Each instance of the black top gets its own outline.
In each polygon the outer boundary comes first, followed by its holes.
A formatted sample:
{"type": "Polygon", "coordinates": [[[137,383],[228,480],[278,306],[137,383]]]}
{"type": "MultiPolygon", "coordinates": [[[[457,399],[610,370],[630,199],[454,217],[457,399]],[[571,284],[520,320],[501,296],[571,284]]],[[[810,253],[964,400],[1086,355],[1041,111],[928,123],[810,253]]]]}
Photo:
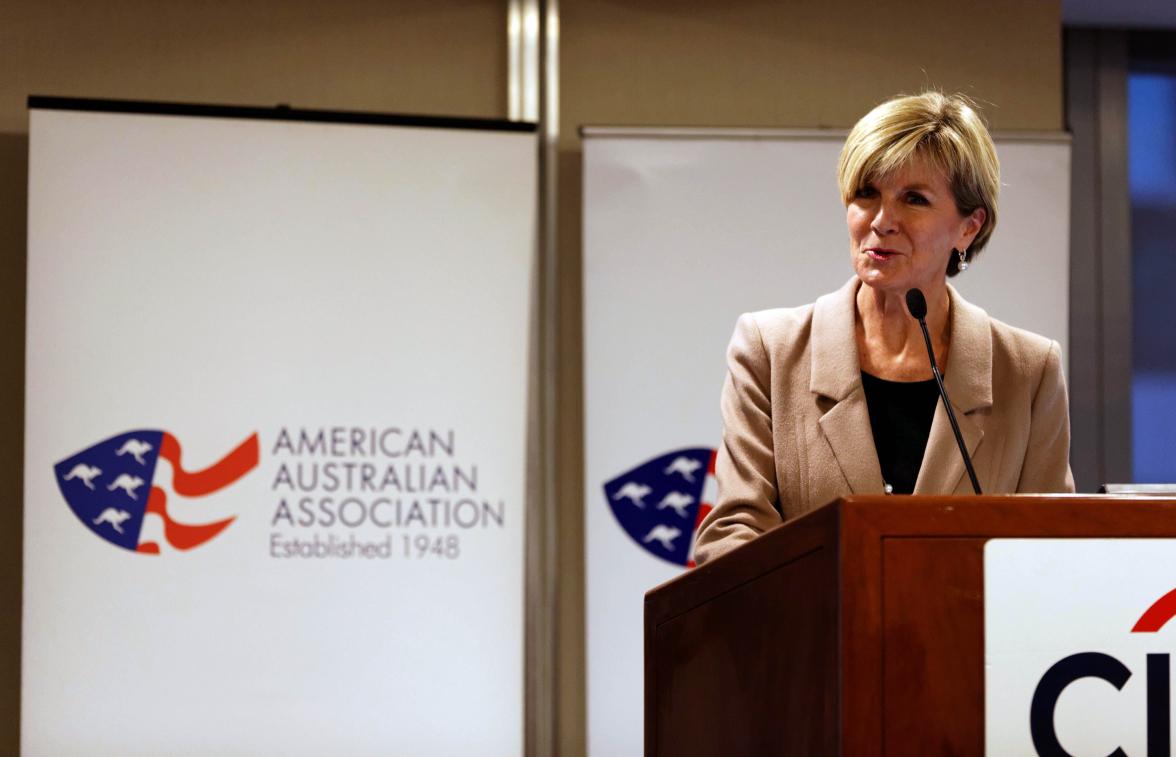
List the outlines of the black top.
{"type": "Polygon", "coordinates": [[[939,395],[934,379],[915,382],[898,382],[881,379],[862,371],[861,375],[867,402],[871,428],[884,482],[890,485],[894,494],[909,494],[913,492],[923,458],[939,395]]]}

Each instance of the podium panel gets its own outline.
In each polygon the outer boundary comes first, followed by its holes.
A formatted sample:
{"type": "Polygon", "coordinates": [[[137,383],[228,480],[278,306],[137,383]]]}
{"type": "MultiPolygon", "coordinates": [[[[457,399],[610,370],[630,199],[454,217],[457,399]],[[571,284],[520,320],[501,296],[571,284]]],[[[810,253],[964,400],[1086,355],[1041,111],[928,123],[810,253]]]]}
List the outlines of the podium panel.
{"type": "Polygon", "coordinates": [[[646,594],[646,755],[834,755],[985,754],[985,647],[984,546],[992,538],[1135,538],[1176,537],[1176,500],[1062,495],[973,497],[851,497],[835,501],[646,594]]]}

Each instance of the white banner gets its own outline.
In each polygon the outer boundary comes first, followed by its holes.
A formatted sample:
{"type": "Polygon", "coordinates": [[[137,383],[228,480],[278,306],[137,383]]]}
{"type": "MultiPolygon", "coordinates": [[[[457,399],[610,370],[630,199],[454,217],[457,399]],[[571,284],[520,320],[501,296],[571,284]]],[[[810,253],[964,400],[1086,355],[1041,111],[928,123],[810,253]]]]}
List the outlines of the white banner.
{"type": "Polygon", "coordinates": [[[523,563],[526,388],[536,200],[536,142],[527,132],[36,110],[31,111],[22,707],[22,749],[27,755],[521,754],[523,726],[523,563]]]}
{"type": "Polygon", "coordinates": [[[984,546],[985,626],[986,754],[994,756],[1029,754],[1047,755],[1170,754],[1173,746],[1172,656],[1176,648],[1176,590],[1176,539],[1010,539],[990,541],[984,546]]]}
{"type": "MultiPolygon", "coordinates": [[[[747,137],[677,133],[664,135],[596,136],[589,133],[584,144],[585,491],[588,706],[589,749],[593,755],[638,754],[642,747],[642,593],[684,571],[694,528],[713,497],[713,480],[706,475],[711,452],[720,440],[719,394],[726,371],[724,353],[738,315],[746,311],[805,304],[839,287],[852,275],[844,210],[834,180],[842,136],[814,134],[747,137]]],[[[997,139],[1003,172],[999,227],[979,263],[952,281],[964,295],[996,317],[1066,343],[1068,306],[1069,143],[997,139]]]]}

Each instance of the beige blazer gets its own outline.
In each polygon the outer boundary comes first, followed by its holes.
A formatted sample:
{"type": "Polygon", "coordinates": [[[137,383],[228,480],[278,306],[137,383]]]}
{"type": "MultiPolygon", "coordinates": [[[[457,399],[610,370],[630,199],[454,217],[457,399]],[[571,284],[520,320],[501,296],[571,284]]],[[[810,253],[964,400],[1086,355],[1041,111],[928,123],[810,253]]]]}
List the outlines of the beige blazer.
{"type": "MultiPolygon", "coordinates": [[[[839,290],[803,307],[769,310],[740,316],[728,350],[729,371],[722,393],[723,440],[716,459],[717,505],[702,522],[697,535],[695,558],[699,564],[754,538],[774,526],[847,494],[881,494],[884,484],[870,426],[855,339],[855,300],[860,281],[855,277],[839,290]]],[[[984,493],[1071,492],[1075,487],[1070,469],[1068,404],[1058,343],[1004,324],[963,299],[949,284],[951,348],[943,379],[984,493]]],[[[938,403],[914,494],[972,494],[971,487],[942,402],[938,403]]]]}

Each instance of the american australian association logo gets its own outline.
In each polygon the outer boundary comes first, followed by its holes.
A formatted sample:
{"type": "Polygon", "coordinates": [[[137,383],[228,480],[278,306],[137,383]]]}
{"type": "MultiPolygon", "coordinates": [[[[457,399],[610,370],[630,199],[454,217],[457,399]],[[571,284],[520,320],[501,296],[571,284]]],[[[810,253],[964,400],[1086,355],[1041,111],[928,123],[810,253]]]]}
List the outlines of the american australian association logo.
{"type": "Polygon", "coordinates": [[[159,542],[143,538],[143,525],[149,513],[162,519],[164,538],[173,549],[186,550],[202,545],[220,534],[234,521],[234,517],[196,524],[179,522],[170,517],[168,510],[169,491],[157,483],[160,459],[171,465],[171,493],[183,497],[201,497],[215,493],[235,483],[259,465],[259,439],[255,432],[219,461],[203,470],[186,471],[181,463],[182,447],[176,436],[164,430],[133,430],[109,438],[56,463],[54,470],[59,489],[73,512],[89,530],[112,544],[137,553],[158,554],[162,551],[159,542]]]}
{"type": "Polygon", "coordinates": [[[711,510],[708,483],[713,482],[715,453],[714,449],[698,447],[677,449],[649,460],[606,482],[603,488],[607,503],[622,528],[634,542],[651,555],[682,566],[693,567],[693,539],[698,526],[711,510]]]}
{"type": "Polygon", "coordinates": [[[253,538],[266,529],[264,548],[271,559],[460,559],[464,548],[480,541],[475,533],[503,531],[507,523],[507,498],[488,496],[476,455],[459,449],[457,431],[451,428],[406,428],[390,425],[370,426],[285,426],[253,433],[211,466],[191,472],[183,467],[180,440],[167,430],[138,430],[122,432],[54,464],[55,482],[73,513],[86,528],[109,543],[133,552],[150,554],[193,549],[214,539],[239,518],[253,538]],[[216,496],[218,513],[200,518],[201,506],[216,496]],[[222,491],[231,501],[232,508],[219,503],[222,491]]]}

